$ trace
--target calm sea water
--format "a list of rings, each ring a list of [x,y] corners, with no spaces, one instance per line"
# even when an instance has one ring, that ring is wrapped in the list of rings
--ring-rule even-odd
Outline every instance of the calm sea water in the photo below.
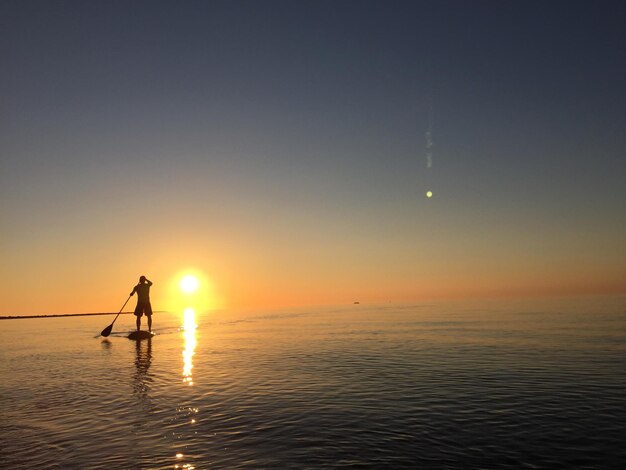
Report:
[[[113,318],[106,316],[0,321],[0,458],[3,468],[151,469],[258,468],[622,468],[626,459],[626,303],[624,297],[545,306],[528,303],[450,304],[372,307],[361,304],[342,308],[240,314],[220,312],[199,315],[191,311],[155,315],[156,337],[149,341],[133,342],[122,335],[132,329],[133,316],[121,316],[110,338],[94,338]]]

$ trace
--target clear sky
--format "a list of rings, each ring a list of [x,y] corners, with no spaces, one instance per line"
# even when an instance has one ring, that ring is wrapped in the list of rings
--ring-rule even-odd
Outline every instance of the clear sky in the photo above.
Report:
[[[17,1],[0,2],[0,315],[117,311],[141,273],[153,280],[153,308],[171,308],[171,284],[190,269],[202,277],[213,306],[264,308],[271,306],[420,300],[438,298],[614,293],[626,291],[626,3],[619,1],[425,1],[185,1],[54,1]]]

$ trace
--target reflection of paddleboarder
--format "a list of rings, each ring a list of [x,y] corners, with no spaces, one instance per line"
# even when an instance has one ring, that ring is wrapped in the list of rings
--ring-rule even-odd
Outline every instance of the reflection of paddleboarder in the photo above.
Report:
[[[135,373],[133,375],[133,391],[138,399],[138,404],[142,413],[149,413],[151,408],[150,397],[150,391],[152,379],[149,373],[149,369],[152,361],[152,347],[151,340],[149,337],[146,341],[137,340],[136,343]]]
[[[140,330],[141,318],[144,313],[147,317],[148,325],[148,330],[152,331],[152,310],[149,295],[149,290],[153,283],[144,276],[141,276],[139,280],[139,284],[136,285],[130,295],[131,296],[136,292],[138,296],[137,303],[134,314],[137,317],[136,322],[137,330]]]

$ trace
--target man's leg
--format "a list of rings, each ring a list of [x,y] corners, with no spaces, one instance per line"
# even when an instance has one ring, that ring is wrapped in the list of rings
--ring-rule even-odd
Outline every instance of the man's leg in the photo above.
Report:
[[[136,325],[138,332],[140,329],[141,321],[141,317],[139,316],[137,316],[136,319]]]
[[[147,316],[148,326],[148,331],[152,332],[152,316],[150,315]]]

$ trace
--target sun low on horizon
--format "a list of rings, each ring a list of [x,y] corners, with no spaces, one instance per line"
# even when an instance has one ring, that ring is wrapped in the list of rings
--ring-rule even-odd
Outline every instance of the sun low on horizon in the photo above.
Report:
[[[212,278],[199,269],[191,268],[187,268],[178,271],[170,278],[167,288],[164,293],[163,304],[164,309],[174,312],[182,312],[189,308],[193,308],[198,313],[209,311],[224,307],[224,303],[222,298],[218,293]]]
[[[183,292],[188,294],[192,294],[196,292],[200,286],[200,282],[197,277],[192,274],[187,274],[181,279],[179,283],[180,287]]]

